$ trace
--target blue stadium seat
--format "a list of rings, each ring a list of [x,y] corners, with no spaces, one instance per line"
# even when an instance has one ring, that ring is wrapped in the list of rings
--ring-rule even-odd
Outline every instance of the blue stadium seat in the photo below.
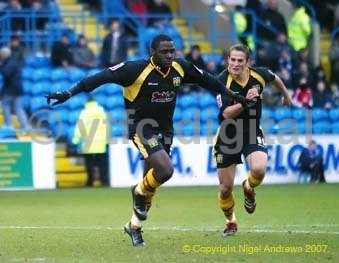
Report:
[[[87,73],[86,75],[89,76],[93,75],[101,71],[101,69],[97,68],[93,68],[95,69],[90,69]]]
[[[48,93],[51,86],[51,83],[46,81],[39,81],[41,82],[37,82],[32,86],[31,93],[34,96],[43,96],[43,95]]]
[[[114,137],[121,137],[125,135],[126,134],[126,130],[125,125],[121,124],[122,125],[112,125],[111,128],[111,136]]]
[[[335,122],[331,124],[331,130],[333,134],[339,134],[339,122]]]
[[[46,67],[50,66],[50,62],[49,58],[45,57],[41,57],[29,56],[25,59],[25,64],[28,66],[38,68]]]
[[[68,71],[68,78],[70,82],[74,83],[79,81],[83,78],[84,78],[86,74],[82,69],[76,68],[72,68],[72,69]]]
[[[34,69],[30,67],[24,67],[22,73],[23,80],[32,80],[34,73]]]
[[[48,68],[40,68],[33,71],[33,73],[32,78],[31,76],[32,81],[36,82],[41,81],[49,80],[51,74],[51,70]]]
[[[60,81],[56,82],[53,82],[51,86],[50,87],[50,92],[54,92],[68,89],[72,86],[71,85],[68,81]]]
[[[294,108],[292,111],[292,117],[298,121],[300,121],[305,120],[306,116],[306,109],[304,108]]]
[[[339,121],[339,108],[333,108],[335,109],[331,109],[329,113],[329,116],[332,121]]]
[[[105,105],[109,110],[119,108],[124,108],[124,101],[122,96],[118,95],[116,96],[109,96],[111,97],[106,96]]]
[[[269,118],[263,118],[261,122],[261,126],[263,130],[264,133],[269,134],[275,134],[277,132],[276,125],[275,121],[273,117]]]
[[[67,115],[67,121],[69,125],[75,125],[78,120],[80,115],[80,111],[76,110],[72,110],[74,111],[69,111]]]
[[[45,108],[49,107],[48,106],[46,100],[43,96],[37,96],[39,97],[35,97],[31,98],[30,103],[30,108],[31,112],[35,112],[40,109]]]
[[[219,126],[218,122],[215,120],[211,120],[207,122],[202,124],[200,127],[200,135],[203,136],[214,136],[216,133]]]
[[[107,96],[114,96],[118,95],[122,97],[123,97],[123,90],[122,92],[123,88],[121,86],[114,84],[106,84],[101,87],[102,89],[103,87],[105,94],[106,92]]]
[[[28,94],[27,95],[32,93],[33,87],[33,82],[32,82],[28,80],[24,80],[23,83],[23,88],[24,94]]]
[[[216,98],[210,94],[208,93],[202,93],[200,97],[199,95],[199,102],[200,108],[204,109],[206,107],[212,106],[216,106]]]
[[[181,108],[177,107],[176,107],[173,118],[174,122],[178,122],[178,121],[182,120],[182,112]]]
[[[184,136],[188,136],[199,135],[198,133],[197,135],[198,129],[198,127],[194,127],[196,126],[192,123],[188,123],[188,124],[183,126],[182,131],[182,135]]]
[[[71,110],[79,110],[84,107],[84,106],[86,102],[87,98],[85,94],[78,94],[78,95],[71,98],[67,101],[65,105]]]
[[[103,94],[97,94],[96,96],[95,94],[95,99],[98,103],[99,104],[104,107],[106,107],[106,104],[107,96],[106,96]]]
[[[327,121],[319,121],[314,123],[313,124],[312,129],[314,134],[326,134],[331,133],[332,130],[331,123]]]
[[[292,117],[292,114],[290,109],[286,107],[281,107],[276,109],[274,114],[275,120],[279,122],[280,121],[284,119],[288,119]]]
[[[109,112],[109,119],[111,122],[111,123],[113,126],[117,124],[114,123],[120,123],[120,124],[126,120],[126,111],[123,109],[115,109]]]
[[[52,81],[67,81],[68,78],[68,74],[66,70],[61,68],[56,68],[58,69],[53,69],[51,72],[51,76],[50,76]]]
[[[185,109],[189,107],[193,107],[197,106],[197,96],[193,93],[189,94],[187,94],[183,95],[178,98],[178,102],[179,106],[183,109]]]
[[[284,119],[277,123],[276,127],[275,125],[276,133],[281,134],[297,134],[298,129],[296,123],[294,123],[288,120],[288,119]]]
[[[299,134],[305,134],[306,132],[306,125],[305,121],[298,121],[297,124],[297,130]]]
[[[187,121],[191,121],[196,120],[200,121],[200,109],[197,107],[191,107],[183,110],[181,114],[183,120]]]
[[[274,118],[274,111],[270,108],[266,108],[266,107],[262,109],[262,119],[269,119]]]
[[[2,126],[1,128],[0,126],[0,139],[15,139],[17,137],[16,134],[15,129],[11,127],[6,127]]]
[[[315,122],[322,121],[324,121],[328,120],[328,111],[325,109],[319,108],[316,108],[312,109],[312,120]]]
[[[211,107],[207,107],[209,108],[202,109],[202,111],[200,113],[200,119],[202,123],[207,123],[207,122],[212,120],[213,121],[217,121],[217,119],[219,111],[218,112],[217,108]]]

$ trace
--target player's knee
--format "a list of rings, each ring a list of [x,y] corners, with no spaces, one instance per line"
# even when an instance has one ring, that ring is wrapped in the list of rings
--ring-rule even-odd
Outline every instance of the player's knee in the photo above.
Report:
[[[162,184],[169,180],[172,176],[174,172],[174,169],[172,165],[168,165],[170,166],[165,166],[160,168],[158,172],[156,170],[156,173],[158,176],[157,180]]]
[[[256,167],[256,165],[252,167],[250,171],[251,171],[251,174],[255,177],[259,179],[263,178],[265,175],[265,171],[266,171],[265,167],[258,165]]]
[[[232,185],[224,184],[220,184],[219,187],[220,195],[222,198],[226,198],[231,194],[233,190],[233,186]]]

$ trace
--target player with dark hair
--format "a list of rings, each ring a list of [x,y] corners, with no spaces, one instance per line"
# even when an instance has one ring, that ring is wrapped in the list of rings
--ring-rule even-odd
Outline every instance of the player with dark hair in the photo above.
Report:
[[[174,169],[169,156],[173,135],[173,117],[176,101],[176,95],[182,83],[196,83],[210,90],[221,94],[225,97],[231,97],[246,107],[252,102],[242,96],[229,91],[218,79],[203,71],[183,59],[175,59],[175,49],[172,39],[166,35],[158,35],[151,42],[151,57],[147,60],[140,60],[121,63],[82,80],[69,90],[53,93],[46,96],[49,104],[52,99],[57,100],[52,105],[58,104],[83,91],[89,92],[106,83],[115,83],[124,87],[123,91],[125,106],[128,111],[129,136],[142,155],[145,160],[144,178],[140,183],[132,187],[133,207],[133,214],[131,219],[124,228],[126,233],[131,237],[134,246],[144,246],[144,242],[141,233],[141,222],[146,220],[148,211],[151,206],[152,198],[157,188],[171,178]]]
[[[280,78],[268,69],[249,66],[250,51],[246,46],[239,44],[233,46],[229,49],[228,60],[228,68],[221,72],[218,78],[225,84],[227,89],[245,96],[247,99],[257,101],[252,107],[245,108],[239,103],[230,98],[222,95],[218,97],[218,104],[220,108],[219,119],[221,124],[216,137],[216,142],[214,146],[214,155],[217,165],[217,169],[219,181],[219,205],[226,218],[226,226],[223,232],[224,237],[235,234],[237,230],[237,223],[234,211],[235,200],[232,193],[233,189],[236,167],[236,165],[242,163],[241,157],[242,153],[249,165],[250,170],[247,178],[242,184],[245,198],[244,203],[244,207],[248,213],[253,213],[255,209],[256,205],[254,188],[260,185],[264,177],[268,158],[262,130],[260,128],[260,120],[262,107],[261,102],[261,95],[267,83],[273,84],[283,93],[283,105],[291,105],[291,98],[285,86]]]

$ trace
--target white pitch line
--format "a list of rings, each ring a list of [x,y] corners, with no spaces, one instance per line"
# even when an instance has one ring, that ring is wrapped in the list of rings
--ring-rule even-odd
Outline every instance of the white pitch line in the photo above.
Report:
[[[122,227],[99,226],[77,227],[79,226],[7,226],[1,225],[0,229],[36,229],[49,230],[47,229],[54,230],[98,230],[96,231],[114,230],[115,231],[122,230]],[[263,228],[259,229],[255,228],[247,228],[245,227],[238,230],[249,233],[271,233],[306,234],[322,234],[339,235],[339,231],[333,231],[311,230],[312,229],[306,230],[297,229],[285,230],[281,230],[269,228]],[[193,231],[204,232],[216,232],[220,231],[220,227],[202,228],[177,227],[176,227],[145,227],[145,231],[168,231],[189,232]]]

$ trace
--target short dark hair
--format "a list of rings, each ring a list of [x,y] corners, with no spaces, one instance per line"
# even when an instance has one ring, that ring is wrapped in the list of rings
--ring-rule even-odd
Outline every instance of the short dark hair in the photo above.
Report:
[[[160,35],[155,36],[152,41],[150,47],[154,50],[158,48],[160,43],[160,42],[165,41],[173,41],[171,37],[167,35],[163,34],[158,34]]]
[[[246,45],[240,44],[236,44],[232,46],[231,46],[228,51],[228,56],[230,56],[231,51],[236,50],[236,51],[240,51],[244,53],[245,53],[246,57],[246,61],[247,60],[250,58],[250,54],[251,54],[250,50]]]

